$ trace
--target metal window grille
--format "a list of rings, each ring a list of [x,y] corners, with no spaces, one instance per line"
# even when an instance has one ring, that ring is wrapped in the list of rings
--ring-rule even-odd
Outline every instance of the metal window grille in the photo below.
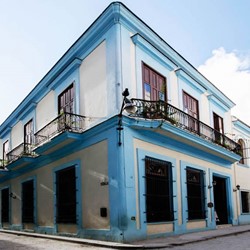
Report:
[[[75,166],[71,166],[71,167],[66,168],[57,172],[56,173],[56,192],[57,210],[56,219],[57,223],[76,223],[76,183]]]
[[[34,223],[34,181],[32,180],[30,180],[23,183],[22,184],[22,222],[25,223]]]
[[[4,188],[6,189],[2,189],[1,194],[1,213],[2,223],[4,222],[8,223],[9,221],[9,188]]]
[[[241,191],[241,201],[242,213],[250,213],[250,193],[246,191]]]
[[[159,222],[172,221],[174,220],[173,201],[173,195],[172,182],[173,184],[172,175],[172,166],[170,162],[168,162],[156,159],[149,157],[145,157],[145,170],[146,192],[145,197],[146,195],[146,219],[148,223],[153,222]]]
[[[187,187],[187,194],[188,214],[188,218],[189,220],[198,219],[204,219],[206,216],[205,204],[204,183],[204,172],[200,170],[189,168],[186,169]]]

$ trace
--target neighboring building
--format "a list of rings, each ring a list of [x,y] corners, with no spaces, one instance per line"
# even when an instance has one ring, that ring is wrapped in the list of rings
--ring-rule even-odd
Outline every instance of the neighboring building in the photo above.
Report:
[[[221,92],[142,21],[121,3],[116,2],[111,4],[73,45],[4,122],[0,128],[0,134],[3,169],[0,174],[1,204],[1,224],[4,229],[20,230],[51,234],[68,234],[82,237],[124,242],[147,238],[216,228],[216,217],[218,217],[217,223],[235,225],[242,216],[238,216],[237,204],[240,198],[235,196],[235,175],[239,168],[246,170],[242,175],[248,175],[248,169],[243,166],[237,167],[237,162],[241,160],[239,144],[225,135],[232,134],[232,125],[237,129],[237,124],[231,122],[231,109],[235,104]],[[136,108],[135,114],[128,114],[124,109],[129,108]],[[127,98],[132,98],[133,107]],[[123,92],[127,87],[130,93],[129,97],[127,91]],[[245,189],[250,190],[246,182]]]
[[[235,182],[233,190],[235,194],[236,204],[236,209],[238,217],[238,224],[250,224],[250,184],[249,180],[250,166],[250,127],[246,124],[240,120],[235,117],[232,117],[233,130],[232,135],[235,141],[237,141],[240,146],[239,152],[242,157],[240,161],[235,164],[234,168],[234,182]]]

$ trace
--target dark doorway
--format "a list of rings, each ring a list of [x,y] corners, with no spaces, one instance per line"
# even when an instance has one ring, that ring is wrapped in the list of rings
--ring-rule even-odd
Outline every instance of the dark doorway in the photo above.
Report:
[[[30,181],[23,182],[22,185],[22,222],[25,223],[34,223],[34,181],[32,180],[28,180]]]
[[[5,223],[9,223],[9,197],[10,193],[9,192],[9,188],[6,188],[1,190],[1,213],[2,223],[7,222]]]
[[[57,205],[56,203],[57,211],[57,217],[56,219],[57,223],[76,223],[76,203],[77,205],[76,196],[76,179],[75,166],[71,166],[63,169],[56,172],[56,194],[57,200],[56,198]]]
[[[228,224],[228,204],[227,195],[226,182],[226,178],[216,177],[218,176],[213,176],[213,182],[216,183],[213,187],[214,193],[214,206],[216,213],[216,224]]]

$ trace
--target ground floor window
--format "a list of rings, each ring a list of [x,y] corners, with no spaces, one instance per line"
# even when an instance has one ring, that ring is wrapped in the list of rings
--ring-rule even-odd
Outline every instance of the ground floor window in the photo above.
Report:
[[[173,193],[172,186],[173,182],[172,177],[172,166],[170,162],[160,160],[149,157],[145,157],[145,165],[146,195],[145,193],[146,199],[146,218],[147,222],[157,222],[172,221],[174,220],[173,207]]]
[[[29,180],[22,183],[22,222],[25,223],[34,223],[34,182],[33,180]]]
[[[187,196],[188,214],[188,218],[189,220],[198,219],[204,219],[206,215],[205,211],[205,207],[204,180],[204,173],[203,171],[191,168],[187,168],[186,170],[187,186]]]
[[[241,203],[242,213],[250,213],[250,193],[246,191],[241,191]]]
[[[9,188],[5,188],[1,190],[1,217],[2,223],[9,223]]]
[[[71,166],[63,169],[56,172],[56,202],[57,214],[56,219],[57,223],[76,223],[76,179],[75,166]]]

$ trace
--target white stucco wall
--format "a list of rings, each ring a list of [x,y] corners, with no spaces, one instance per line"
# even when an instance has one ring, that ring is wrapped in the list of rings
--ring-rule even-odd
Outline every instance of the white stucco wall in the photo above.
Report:
[[[82,63],[80,67],[80,114],[91,117],[98,117],[102,118],[107,116],[107,98],[108,100],[107,92],[106,69],[106,42],[104,41],[85,58]]]
[[[37,105],[36,110],[36,128],[37,132],[39,130],[55,118],[56,118],[57,113],[56,106],[56,101],[54,91],[50,91]]]
[[[83,216],[82,220],[84,228],[93,229],[91,228],[100,229],[109,229],[109,204],[108,185],[101,185],[101,181],[108,181],[108,162],[107,153],[108,155],[107,146],[107,141],[103,141],[88,148],[82,152],[82,202]],[[107,208],[108,217],[100,217],[100,208],[102,207]]]
[[[80,162],[80,178],[81,188],[77,190],[80,192],[81,210],[82,223],[84,228],[93,229],[108,229],[110,225],[109,214],[109,185],[99,185],[103,180],[107,180],[108,172],[108,161],[107,142],[103,141],[87,148],[62,158],[52,163],[11,180],[1,183],[0,189],[5,186],[10,186],[11,191],[16,195],[17,199],[11,199],[11,223],[17,225],[21,225],[21,191],[21,183],[29,178],[34,178],[36,182],[36,190],[37,222],[38,226],[43,227],[54,227],[54,216],[55,212],[54,201],[55,197],[54,182],[54,174],[55,168],[62,166],[71,166],[72,162]],[[59,231],[63,231],[67,228],[67,232],[75,232],[76,228],[73,224],[69,227],[62,225],[58,229]],[[107,217],[100,217],[100,211],[101,206],[107,208]]]
[[[24,129],[23,125],[21,121],[20,121],[12,128],[11,133],[11,149],[13,149],[23,142],[24,142],[24,137],[23,139],[24,133],[23,131]]]
[[[174,71],[171,71],[167,80],[167,90],[169,93],[168,98],[168,103],[176,107],[179,107],[180,103],[179,105],[178,83],[178,79]],[[170,87],[171,85],[171,89]]]
[[[211,120],[212,120],[210,115],[209,106],[210,108],[209,103],[207,96],[206,92],[205,94],[204,92],[201,96],[200,100],[201,104],[200,105],[199,116],[201,121],[206,124],[210,126],[211,126]]]
[[[236,180],[236,185],[240,185],[241,189],[246,190],[250,190],[250,184],[249,180],[250,174],[250,168],[244,167],[237,166],[239,167],[237,167]]]

